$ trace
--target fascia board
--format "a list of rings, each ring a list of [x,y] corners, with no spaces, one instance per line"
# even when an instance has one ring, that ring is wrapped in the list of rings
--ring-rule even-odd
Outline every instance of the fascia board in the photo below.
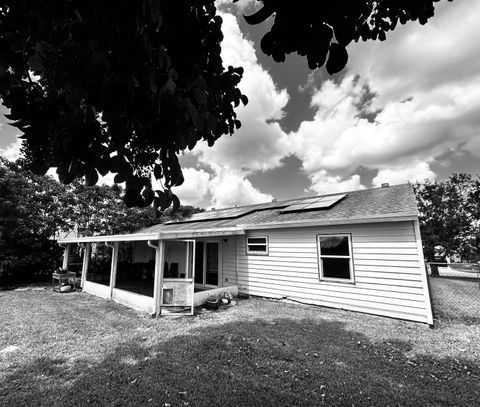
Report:
[[[311,220],[313,219],[279,222],[274,222],[258,224],[247,224],[243,225],[244,230],[272,229],[296,227],[319,226],[330,226],[341,225],[358,224],[373,223],[392,222],[411,221],[418,220],[418,215],[413,215],[391,216],[374,217],[366,218],[353,218],[347,219],[343,218],[339,219],[321,220]]]

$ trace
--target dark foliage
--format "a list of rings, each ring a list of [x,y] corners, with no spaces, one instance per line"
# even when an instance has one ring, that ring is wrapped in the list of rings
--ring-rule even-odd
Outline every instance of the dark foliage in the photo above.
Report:
[[[142,228],[168,220],[187,216],[202,210],[189,206],[185,207],[181,206],[176,214],[170,207],[160,218],[152,207],[140,208],[128,208],[122,199],[124,192],[120,186],[86,186],[77,181],[65,186],[48,176],[39,176],[24,170],[15,164],[0,158],[0,284],[19,282],[29,282],[48,277],[55,268],[61,265],[61,257],[63,252],[54,239],[60,232],[68,232],[76,229],[80,233],[85,235],[130,233]]]
[[[284,62],[286,55],[294,52],[306,57],[310,70],[322,66],[326,63],[326,69],[331,74],[338,73],[346,66],[348,59],[346,47],[351,41],[385,40],[387,32],[395,29],[398,23],[404,24],[410,21],[417,21],[423,25],[434,15],[434,2],[439,0],[362,0],[352,0],[318,1],[302,0],[294,2],[290,0],[257,0],[263,3],[262,7],[253,14],[245,17],[246,22],[250,24],[260,24],[273,15],[275,19],[270,29],[263,37],[260,45],[263,52],[271,56],[277,62]]]
[[[202,139],[211,147],[223,134],[233,134],[240,126],[234,108],[249,101],[237,87],[242,77],[244,68],[224,67],[221,60],[222,18],[217,15],[213,0],[164,1],[160,0],[34,0],[0,0],[0,94],[3,104],[11,110],[8,117],[23,134],[23,151],[27,168],[42,175],[51,167],[56,167],[61,182],[66,184],[83,177],[88,185],[95,185],[101,175],[115,172],[115,183],[126,182],[125,204],[130,207],[152,205],[162,211],[170,206],[179,207],[179,200],[171,191],[171,187],[181,185],[184,178],[177,158],[180,151],[193,148]],[[274,24],[261,41],[261,49],[277,61],[285,61],[285,54],[296,52],[306,57],[312,70],[325,64],[329,73],[338,72],[346,65],[348,57],[345,47],[351,40],[384,40],[386,32],[394,29],[397,24],[418,19],[422,25],[434,14],[433,0],[374,0],[310,1],[263,0],[263,8],[245,19],[253,25],[275,14]],[[150,175],[153,171],[155,178],[163,180],[163,190],[152,190]]]
[[[447,180],[431,182],[427,180],[421,183],[417,182],[414,186],[420,217],[420,225],[425,257],[429,261],[435,261],[435,246],[442,246],[446,256],[459,255],[463,261],[478,261],[480,240],[480,178],[465,173],[451,174]]]
[[[218,16],[212,0],[162,1],[157,0],[123,1],[104,0],[42,1],[15,0],[0,2],[0,92],[4,105],[11,110],[8,116],[23,133],[26,166],[37,173],[43,174],[51,167],[56,167],[61,182],[68,184],[77,178],[84,177],[87,185],[93,185],[109,171],[116,173],[115,182],[126,182],[125,202],[129,207],[154,205],[164,209],[172,204],[178,208],[179,201],[170,191],[170,187],[183,184],[183,176],[176,154],[187,148],[191,149],[203,138],[211,147],[222,134],[232,134],[240,125],[233,108],[248,101],[236,86],[242,78],[243,68],[224,68],[220,54],[223,36],[221,29],[222,19]],[[165,191],[153,191],[149,175],[152,169],[157,179],[164,178]]]
[[[35,280],[49,271],[53,270],[62,251],[51,237],[57,229],[61,229],[65,224],[61,214],[57,191],[63,187],[50,178],[36,176],[27,172],[20,175],[17,167],[2,160],[0,167],[0,283],[13,282],[11,281],[23,282]]]

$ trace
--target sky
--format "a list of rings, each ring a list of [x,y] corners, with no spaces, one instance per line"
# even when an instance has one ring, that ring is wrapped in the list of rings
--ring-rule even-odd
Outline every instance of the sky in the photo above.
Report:
[[[386,41],[353,42],[348,46],[349,60],[345,70],[331,77],[323,67],[314,71],[309,70],[305,59],[294,54],[288,54],[286,63],[276,63],[258,49],[260,41],[271,21],[255,26],[247,26],[241,13],[251,14],[257,6],[255,0],[241,0],[233,6],[230,0],[217,0],[223,22],[222,57],[225,65],[244,66],[245,72],[239,87],[249,99],[247,106],[236,109],[242,127],[232,136],[222,136],[212,148],[202,143],[180,157],[186,182],[173,190],[183,203],[208,208],[218,208],[305,196],[375,187],[385,183],[393,184],[446,178],[453,172],[480,173],[480,26],[480,2],[476,0],[442,1],[436,4],[435,16],[424,26],[413,21],[388,33]],[[0,154],[12,159],[17,158],[20,145],[16,129],[8,125],[2,116],[0,120]],[[112,177],[108,176],[104,181],[111,182]]]

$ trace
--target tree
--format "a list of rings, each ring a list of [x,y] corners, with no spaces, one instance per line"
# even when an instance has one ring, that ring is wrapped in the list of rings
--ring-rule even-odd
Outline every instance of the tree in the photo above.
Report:
[[[11,110],[8,117],[23,134],[23,150],[27,167],[42,175],[51,167],[56,167],[60,181],[67,184],[82,176],[90,186],[109,171],[116,173],[115,182],[126,182],[125,202],[129,207],[153,205],[163,210],[173,204],[178,209],[179,199],[171,193],[171,187],[181,185],[183,177],[177,156],[182,150],[194,148],[200,139],[212,146],[223,134],[233,134],[240,126],[234,108],[249,101],[237,86],[242,78],[243,68],[224,67],[221,58],[222,18],[217,15],[213,0],[162,1],[158,0],[73,0],[61,2],[54,0],[0,0],[0,95],[5,106]],[[418,19],[422,25],[434,14],[433,0],[375,0],[309,1],[263,0],[263,8],[245,19],[252,24],[258,24],[274,14],[274,23],[261,42],[261,49],[277,61],[283,61],[286,54],[295,51],[305,56],[311,69],[322,66],[325,60],[328,73],[338,72],[345,66],[348,57],[345,47],[351,40],[385,40],[385,32],[395,29],[396,24]],[[163,190],[152,191],[151,174],[163,181]]]
[[[181,206],[175,215],[170,208],[159,219],[153,207],[139,208],[127,208],[121,197],[123,193],[121,186],[86,186],[77,181],[73,182],[67,186],[61,184],[49,176],[40,176],[21,169],[19,166],[0,157],[0,282],[25,282],[48,276],[58,266],[62,252],[55,239],[60,231],[71,231],[76,228],[84,234],[90,235],[130,233],[157,223],[179,218],[202,210],[198,208]]]
[[[64,187],[49,177],[44,177],[20,170],[17,166],[5,160],[0,158],[0,280],[14,279],[18,281],[25,281],[52,270],[61,252],[55,241],[51,239],[56,231],[67,226],[64,216],[60,192]]]
[[[414,186],[419,212],[420,225],[425,256],[428,261],[434,261],[434,252],[435,246],[442,246],[447,257],[457,253],[462,259],[473,260],[478,254],[478,244],[480,220],[479,200],[480,194],[480,178],[474,178],[470,174],[460,173],[451,175],[447,180],[431,182],[427,180],[422,183],[417,182]]]
[[[181,219],[204,210],[190,206],[181,206],[175,210],[169,207],[160,217],[153,207],[140,208],[136,207],[128,208],[122,199],[123,191],[120,185],[86,186],[75,180],[68,188],[74,200],[69,209],[71,222],[75,224],[81,233],[93,235],[124,234],[131,233],[143,228],[168,221]]]

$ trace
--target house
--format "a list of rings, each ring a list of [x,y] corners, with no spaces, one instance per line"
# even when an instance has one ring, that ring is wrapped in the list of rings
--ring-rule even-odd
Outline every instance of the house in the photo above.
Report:
[[[184,308],[191,311],[211,294],[221,295],[224,291],[271,298],[283,298],[304,303],[362,312],[431,324],[433,320],[413,186],[405,184],[275,202],[208,211],[196,214],[187,219],[153,226],[128,235],[81,237],[58,240],[66,247],[64,267],[68,267],[68,260],[74,252],[82,258],[82,286],[85,291],[148,312],[157,313]]]

